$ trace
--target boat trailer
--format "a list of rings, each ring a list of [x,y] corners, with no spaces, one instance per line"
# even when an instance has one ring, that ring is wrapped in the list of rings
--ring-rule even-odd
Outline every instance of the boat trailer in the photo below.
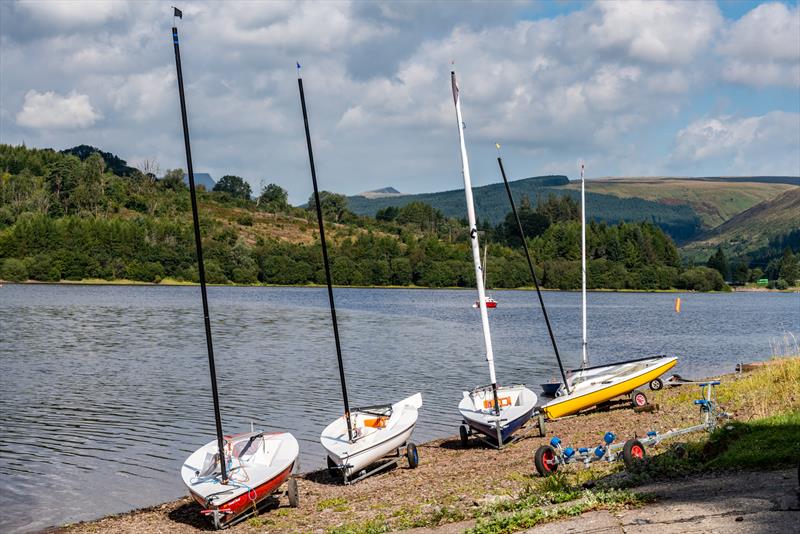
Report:
[[[491,420],[495,425],[497,436],[488,437],[479,431],[471,428],[466,420],[462,420],[459,430],[460,442],[463,448],[468,445],[470,437],[473,436],[488,447],[498,450],[501,450],[528,436],[534,431],[538,432],[539,437],[545,437],[546,433],[546,424],[544,414],[535,410],[530,419],[521,426],[519,430],[505,441],[501,440],[501,424],[508,420],[503,418]],[[530,422],[535,419],[535,423],[531,426]]]
[[[651,431],[643,438],[632,438],[623,443],[613,443],[617,436],[611,432],[606,432],[602,443],[592,449],[585,447],[574,449],[570,447],[563,447],[561,439],[553,436],[549,444],[541,446],[536,451],[534,461],[537,472],[542,476],[549,476],[556,472],[560,465],[579,462],[588,467],[591,463],[599,461],[613,462],[622,459],[626,468],[630,468],[640,461],[646,458],[646,447],[653,446],[667,439],[703,430],[713,432],[717,425],[719,419],[727,418],[728,414],[719,411],[714,387],[720,385],[720,381],[711,381],[698,384],[701,389],[701,399],[694,400],[694,404],[699,406],[702,422],[696,425],[663,433]]]
[[[395,450],[393,454],[387,455],[375,461],[376,466],[368,471],[365,469],[358,472],[356,478],[348,478],[347,471],[353,467],[349,464],[337,465],[328,457],[328,472],[334,476],[341,476],[344,485],[350,485],[370,476],[383,471],[399,464],[402,458],[405,457],[408,463],[409,469],[415,469],[419,463],[419,457],[416,445],[410,441]]]

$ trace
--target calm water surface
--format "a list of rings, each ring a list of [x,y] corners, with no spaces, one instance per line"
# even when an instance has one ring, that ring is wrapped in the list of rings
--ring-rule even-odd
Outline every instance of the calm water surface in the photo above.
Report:
[[[186,494],[179,477],[180,464],[195,449],[214,438],[214,427],[199,292],[197,287],[49,286],[7,285],[0,290],[0,406],[0,531],[27,531],[154,504]],[[230,433],[256,428],[290,430],[299,440],[304,471],[324,464],[318,433],[342,411],[328,306],[324,288],[214,288],[209,289],[224,428]],[[349,390],[353,405],[390,402],[421,390],[425,403],[413,438],[418,442],[454,434],[459,421],[456,407],[463,389],[488,382],[474,291],[336,289]],[[663,353],[679,355],[678,374],[699,376],[732,371],[736,362],[769,358],[769,339],[790,331],[800,335],[800,294],[680,294],[597,293],[589,295],[590,358],[593,364]],[[535,384],[558,375],[534,292],[495,291],[500,306],[490,314],[499,381]],[[561,352],[570,367],[579,364],[580,293],[545,293]],[[676,295],[683,299],[679,316],[672,307]]]

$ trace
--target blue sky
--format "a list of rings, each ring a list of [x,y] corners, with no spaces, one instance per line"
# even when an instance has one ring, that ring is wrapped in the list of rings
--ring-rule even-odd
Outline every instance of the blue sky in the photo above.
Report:
[[[515,178],[550,173],[576,175],[578,161],[586,161],[588,176],[675,176],[781,174],[800,175],[800,13],[796,2],[442,2],[369,3],[361,2],[179,2],[185,17],[179,23],[196,169],[213,175],[235,174],[248,178],[254,189],[273,181],[288,189],[291,202],[305,202],[310,191],[294,64],[302,62],[321,187],[349,194],[390,185],[406,193],[458,188],[461,183],[456,127],[448,79],[452,59],[459,76],[468,147],[476,185],[495,182],[494,143],[501,142],[510,174]],[[135,165],[154,159],[163,170],[185,166],[172,51],[170,2],[38,1],[0,2],[0,142],[61,149],[86,142],[113,152]]]

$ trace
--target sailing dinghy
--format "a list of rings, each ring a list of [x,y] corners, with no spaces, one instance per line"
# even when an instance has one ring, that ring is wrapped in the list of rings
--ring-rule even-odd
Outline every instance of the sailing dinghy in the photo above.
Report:
[[[468,159],[465,142],[464,130],[459,93],[455,72],[451,72],[451,81],[460,141],[460,150],[471,242],[478,294],[478,302],[491,383],[464,393],[459,408],[464,423],[460,428],[460,434],[463,445],[467,443],[470,435],[476,432],[488,445],[499,448],[513,440],[513,434],[523,426],[532,416],[537,400],[537,395],[523,385],[502,386],[497,384],[484,284],[483,269],[480,259],[480,251]]]
[[[587,303],[586,263],[587,259],[586,242],[586,216],[584,164],[581,164],[581,212],[582,292],[582,367],[568,373],[569,394],[557,395],[564,391],[557,391],[556,396],[543,405],[542,410],[548,418],[552,419],[576,413],[584,409],[604,403],[621,396],[628,395],[634,406],[642,406],[648,403],[646,396],[639,388],[651,383],[662,384],[659,377],[677,364],[677,357],[663,355],[617,362],[588,368]]]
[[[182,119],[197,258],[216,428],[216,439],[199,448],[184,463],[181,470],[182,478],[191,495],[203,508],[203,514],[212,516],[216,528],[224,528],[241,520],[257,509],[258,505],[271,496],[289,479],[287,494],[292,507],[299,505],[296,481],[290,476],[299,456],[299,446],[295,438],[289,433],[252,432],[233,436],[223,435],[208,305],[205,274],[187,117],[177,27],[173,26],[172,30]],[[182,18],[181,11],[174,7],[174,16]]]
[[[352,409],[350,413],[351,425],[354,441],[349,440],[347,423],[344,416],[337,419],[327,426],[321,434],[321,443],[328,453],[328,467],[333,470],[340,470],[347,481],[355,475],[389,455],[403,448],[410,448],[412,456],[416,454],[414,445],[409,441],[417,420],[418,412],[422,405],[422,394],[418,393],[391,405],[366,407]],[[409,456],[409,465],[415,468],[419,458]]]
[[[542,384],[543,390],[537,407],[549,420],[563,417],[606,402],[623,395],[629,395],[634,405],[641,406],[647,403],[646,395],[638,388],[644,385],[658,380],[660,376],[676,364],[678,358],[666,356],[657,356],[592,367],[587,367],[588,360],[587,349],[586,292],[585,199],[583,164],[581,168],[582,230],[581,237],[582,247],[582,368],[565,372],[541,293],[524,233],[499,152],[501,146],[497,143],[498,155],[498,163],[512,210],[515,217],[529,267],[537,292],[540,304],[563,381],[559,383]]]
[[[320,440],[327,453],[328,470],[334,474],[341,474],[344,484],[350,484],[397,464],[404,454],[410,468],[417,468],[419,458],[415,444],[410,441],[422,403],[422,395],[417,393],[396,403],[350,409],[338,327],[327,246],[325,236],[323,217],[314,161],[307,110],[302,79],[299,74],[300,66],[298,62],[298,82],[314,196],[331,315],[344,408],[344,415],[336,419],[323,430]]]

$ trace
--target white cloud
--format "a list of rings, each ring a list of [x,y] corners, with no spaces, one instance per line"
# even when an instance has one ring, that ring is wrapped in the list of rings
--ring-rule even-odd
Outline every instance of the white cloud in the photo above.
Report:
[[[28,13],[41,24],[65,28],[73,28],[97,25],[124,16],[128,11],[128,3],[124,0],[18,0],[17,4],[23,11]]]
[[[172,91],[176,86],[175,75],[172,69],[166,66],[143,73],[135,74],[125,77],[118,77],[116,85],[108,92],[115,110],[120,111],[139,122],[147,120],[164,113],[169,104],[173,102]]]
[[[25,95],[23,106],[16,118],[18,124],[25,127],[41,129],[62,129],[85,128],[92,125],[103,116],[92,107],[88,95],[72,92],[66,96],[62,96],[52,91],[41,93],[31,89]]]
[[[695,121],[679,131],[676,136],[676,145],[671,157],[677,162],[699,162],[716,159],[727,162],[724,168],[736,169],[740,173],[766,173],[771,172],[800,174],[800,113],[777,111],[773,111],[761,116],[741,117],[726,116],[705,118]]]
[[[796,6],[792,9],[779,2],[759,5],[734,23],[725,33],[716,50],[726,58],[722,71],[723,78],[732,82],[755,86],[777,86],[800,87],[800,7]]]
[[[596,3],[595,7],[599,12],[599,22],[590,24],[589,33],[599,46],[609,48],[622,48],[631,58],[659,64],[684,64],[689,62],[704,49],[722,23],[722,18],[716,5],[709,2],[624,1],[602,1]]]
[[[391,183],[406,191],[430,190],[459,166],[453,140],[455,119],[449,85],[450,60],[457,63],[476,185],[496,180],[492,155],[495,140],[504,144],[511,165],[516,154],[526,175],[549,171],[572,172],[576,153],[590,161],[597,174],[662,173],[679,156],[670,154],[669,141],[680,127],[705,114],[727,124],[721,115],[749,116],[775,109],[795,111],[785,93],[787,66],[794,68],[783,38],[750,56],[743,47],[731,47],[733,27],[741,34],[756,12],[769,14],[779,10],[758,8],[738,21],[724,21],[715,4],[691,2],[598,2],[564,10],[561,16],[545,16],[523,4],[312,2],[191,2],[186,3],[180,27],[188,110],[198,169],[218,175],[235,174],[249,178],[254,186],[266,176],[288,188],[293,202],[306,200],[309,188],[294,63],[301,61],[321,179],[327,189],[353,193]],[[47,19],[48,4],[0,2],[0,32],[2,43],[0,137],[6,142],[62,148],[85,142],[130,158],[157,158],[164,169],[184,165],[168,3],[148,1],[56,5],[51,19]],[[729,80],[749,78],[757,67],[759,79],[780,86],[775,106],[761,105],[751,89],[733,88]],[[65,120],[38,111],[60,100],[75,100],[73,118]],[[724,155],[690,160],[688,151],[680,161],[721,165],[708,172],[729,172]],[[31,87],[51,90],[27,97]],[[34,130],[30,124],[51,124]]]

